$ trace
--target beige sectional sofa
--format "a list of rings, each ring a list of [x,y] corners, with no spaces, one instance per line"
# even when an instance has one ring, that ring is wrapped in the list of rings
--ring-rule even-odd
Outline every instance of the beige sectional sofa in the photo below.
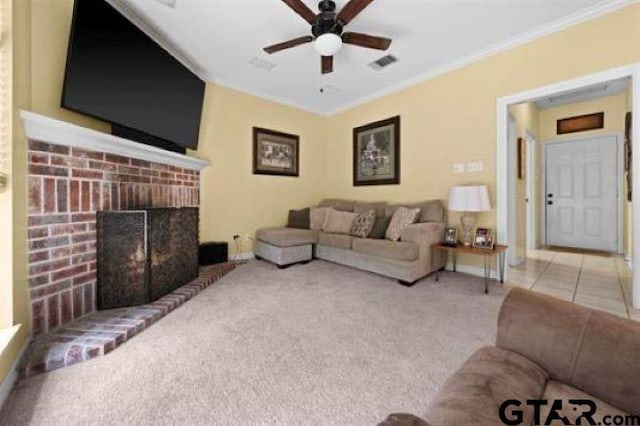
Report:
[[[445,266],[446,258],[439,252],[433,252],[431,246],[443,238],[445,210],[443,204],[439,199],[419,203],[401,204],[403,206],[420,208],[419,222],[407,226],[402,233],[399,242],[383,239],[360,238],[349,235],[327,233],[315,230],[287,228],[265,228],[257,231],[254,252],[256,258],[270,261],[282,268],[298,263],[304,263],[316,258],[387,276],[399,280],[402,285],[412,285],[420,279]],[[392,205],[382,202],[377,203],[330,199],[321,202],[318,207],[331,207],[337,210],[359,213],[374,209],[377,215],[391,216],[400,205]]]

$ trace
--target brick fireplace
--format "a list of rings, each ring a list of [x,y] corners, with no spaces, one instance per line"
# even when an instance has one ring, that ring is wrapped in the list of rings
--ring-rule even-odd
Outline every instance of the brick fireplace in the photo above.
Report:
[[[102,210],[125,210],[155,207],[197,207],[199,203],[199,171],[207,164],[201,160],[165,151],[30,113],[22,112],[28,139],[28,269],[34,334],[46,333],[94,311],[96,306],[96,212]]]

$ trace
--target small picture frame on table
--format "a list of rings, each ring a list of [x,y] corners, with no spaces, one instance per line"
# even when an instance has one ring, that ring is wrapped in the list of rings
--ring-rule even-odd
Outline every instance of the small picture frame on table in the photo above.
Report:
[[[493,236],[488,228],[478,228],[474,237],[473,243],[473,247],[476,248],[492,250],[494,246]]]
[[[443,245],[449,246],[452,247],[457,247],[458,244],[457,239],[457,229],[454,227],[446,227],[444,232],[444,236]]]

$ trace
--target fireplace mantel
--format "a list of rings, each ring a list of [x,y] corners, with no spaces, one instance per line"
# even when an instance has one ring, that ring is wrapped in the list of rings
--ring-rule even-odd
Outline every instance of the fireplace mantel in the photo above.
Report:
[[[121,138],[27,111],[21,110],[21,117],[24,123],[27,139],[88,150],[101,152],[188,169],[200,171],[208,165],[207,161],[201,159],[164,150],[151,146]]]

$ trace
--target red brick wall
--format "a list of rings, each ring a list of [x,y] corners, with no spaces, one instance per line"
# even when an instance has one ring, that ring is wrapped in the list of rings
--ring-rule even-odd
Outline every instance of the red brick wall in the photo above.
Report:
[[[178,207],[199,205],[199,173],[195,171],[97,152],[82,150],[30,140],[28,154],[28,174],[29,208],[28,227],[29,249],[29,282],[31,296],[34,334],[46,332],[95,310],[96,278],[96,210],[123,210],[150,207]]]

